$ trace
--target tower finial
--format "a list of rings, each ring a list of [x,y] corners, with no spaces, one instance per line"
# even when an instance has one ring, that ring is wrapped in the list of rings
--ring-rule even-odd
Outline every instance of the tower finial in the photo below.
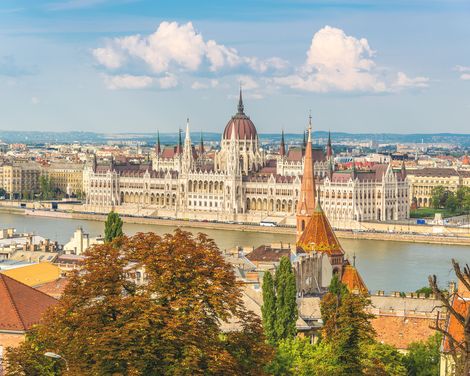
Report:
[[[312,122],[311,109],[309,112],[309,117],[308,132],[308,136],[307,143],[311,143],[311,134],[312,126]]]
[[[242,84],[240,80],[240,85],[239,98],[238,109],[238,113],[242,114],[243,112],[244,114],[244,108],[242,96]]]

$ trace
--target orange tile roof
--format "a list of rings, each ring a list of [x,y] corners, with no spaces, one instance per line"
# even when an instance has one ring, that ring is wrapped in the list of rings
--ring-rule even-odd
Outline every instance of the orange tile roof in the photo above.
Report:
[[[23,332],[28,330],[35,324],[39,322],[43,313],[51,306],[57,303],[57,300],[18,281],[3,274],[0,274],[0,330],[20,331]]]
[[[297,246],[306,252],[323,252],[332,255],[345,254],[327,218],[319,203],[317,203],[317,207],[315,210],[304,231],[297,242]]]
[[[55,265],[48,262],[41,262],[41,263],[29,265],[3,271],[0,273],[8,276],[29,286],[37,286],[45,283],[54,281],[58,279],[61,275],[61,271],[59,267]]]
[[[56,280],[51,282],[48,282],[38,286],[35,286],[35,289],[44,293],[57,299],[61,296],[65,289],[69,281],[67,278],[60,278]]]
[[[412,342],[422,341],[426,340],[436,332],[429,327],[435,325],[435,318],[426,317],[426,318],[396,316],[392,316],[378,316],[372,319],[371,323],[376,333],[376,337],[379,342],[394,346],[399,349],[407,349]]]
[[[342,283],[346,285],[349,291],[353,293],[368,294],[368,289],[358,271],[354,266],[350,265],[346,265],[343,269],[343,274],[341,280]]]

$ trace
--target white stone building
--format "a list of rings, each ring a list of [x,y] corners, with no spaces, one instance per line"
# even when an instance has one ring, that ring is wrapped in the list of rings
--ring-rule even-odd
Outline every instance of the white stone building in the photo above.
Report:
[[[138,164],[108,162],[104,164],[98,163],[94,157],[89,160],[84,172],[84,186],[88,210],[104,212],[117,207],[119,211],[137,214],[187,219],[258,222],[268,217],[279,223],[288,224],[294,223],[296,207],[299,197],[305,150],[305,146],[286,150],[283,137],[278,157],[268,160],[261,147],[255,125],[245,113],[241,93],[237,112],[228,122],[221,137],[220,150],[213,152],[205,152],[203,142],[197,148],[192,144],[188,121],[184,142],[180,139],[177,146],[162,147],[158,138],[151,162]],[[373,171],[348,174],[335,172],[330,139],[326,151],[316,148],[312,150],[317,185],[325,184],[324,210],[335,224],[334,218],[353,220],[393,220],[407,218],[408,210],[401,202],[402,195],[408,197],[407,185],[402,182],[406,177],[400,172],[395,172],[387,165],[380,165]],[[338,196],[342,200],[332,200]]]

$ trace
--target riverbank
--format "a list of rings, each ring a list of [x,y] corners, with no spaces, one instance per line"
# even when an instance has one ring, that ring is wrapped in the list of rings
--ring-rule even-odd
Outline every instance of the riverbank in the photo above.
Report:
[[[257,233],[295,235],[295,228],[282,226],[270,227],[246,224],[181,220],[177,219],[167,219],[148,217],[127,216],[123,215],[122,218],[125,223],[162,226],[193,228],[199,230],[220,230]],[[461,245],[470,246],[470,236],[453,236],[438,234],[415,234],[395,232],[359,231],[353,231],[336,229],[336,234],[339,238],[361,240],[377,240],[391,242],[398,242],[455,245]],[[17,215],[28,215],[38,217],[45,217],[84,220],[101,221],[105,221],[107,215],[92,213],[74,212],[39,210],[30,210],[21,208],[5,207],[0,207],[0,211]]]

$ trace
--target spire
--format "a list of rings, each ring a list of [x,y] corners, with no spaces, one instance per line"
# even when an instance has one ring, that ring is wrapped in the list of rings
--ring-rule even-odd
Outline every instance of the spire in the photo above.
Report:
[[[177,150],[177,154],[181,154],[182,152],[182,137],[181,135],[182,131],[180,127],[178,130],[178,137],[179,137],[178,141]]]
[[[244,112],[244,108],[242,96],[242,87],[240,82],[239,102],[238,105],[238,112],[239,114],[243,114]]]
[[[284,136],[284,130],[282,130],[281,137],[280,147],[279,152],[280,156],[285,156],[286,152]]]
[[[311,115],[309,116],[308,137],[305,153],[303,171],[301,189],[300,195],[297,207],[297,237],[298,240],[315,209],[315,189],[314,166],[312,152],[311,130],[312,126],[311,121]]]
[[[326,151],[326,155],[328,159],[332,159],[331,158],[333,154],[331,142],[331,133],[329,130],[328,134],[328,138]]]
[[[190,135],[189,122],[189,118],[187,118],[186,128],[185,139],[185,143],[189,141],[190,142],[191,142],[190,139]]]
[[[352,175],[353,181],[356,177],[356,171],[357,173],[356,168],[355,161],[356,160],[352,159]]]
[[[159,131],[157,131],[157,138],[156,153],[159,154],[161,153],[161,147],[160,140]]]
[[[402,178],[404,179],[407,175],[406,167],[404,159],[402,162],[401,170]]]
[[[201,130],[200,135],[200,145],[199,150],[200,154],[203,154],[205,152],[204,147],[203,134]]]

